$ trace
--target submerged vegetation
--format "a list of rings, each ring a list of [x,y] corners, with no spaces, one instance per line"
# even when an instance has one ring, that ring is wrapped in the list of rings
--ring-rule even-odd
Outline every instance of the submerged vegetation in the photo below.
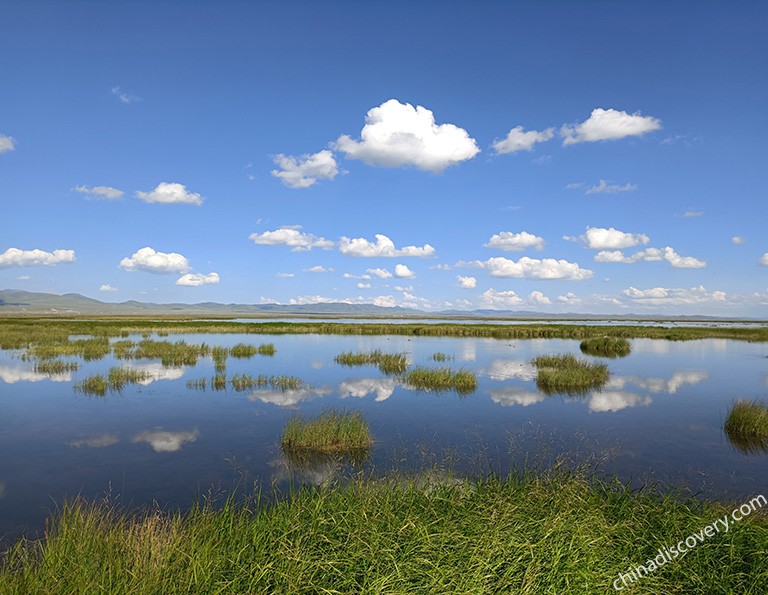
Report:
[[[455,371],[448,367],[438,368],[431,368],[417,367],[404,374],[403,379],[406,384],[416,389],[430,391],[440,392],[453,390],[462,395],[471,393],[475,391],[477,387],[477,381],[475,373],[465,370],[461,370]]]
[[[256,496],[238,504],[232,497],[219,508],[207,501],[186,514],[151,509],[129,512],[104,502],[88,503],[79,499],[68,503],[51,519],[45,540],[20,540],[7,552],[0,573],[0,591],[10,594],[45,593],[394,593],[610,593],[621,577],[657,556],[659,548],[676,543],[729,514],[734,507],[712,502],[689,501],[553,470],[544,474],[525,473],[480,481],[437,482],[357,479],[345,486],[299,489],[289,498],[267,503]],[[755,497],[748,505],[753,512],[692,550],[630,584],[632,593],[762,593],[768,581],[765,553],[768,548],[768,518],[760,509],[765,501]]]
[[[610,377],[610,372],[605,364],[587,362],[571,354],[563,354],[559,355],[544,355],[534,358],[531,363],[538,369],[536,380],[537,387],[546,394],[582,394],[601,387],[606,384]]]
[[[384,353],[379,350],[366,353],[359,353],[347,352],[337,355],[334,359],[335,362],[342,365],[351,366],[374,365],[378,366],[382,373],[390,375],[402,374],[408,368],[408,361],[407,354],[403,353],[392,354]]]
[[[629,341],[621,337],[593,337],[582,340],[580,344],[580,349],[583,354],[612,358],[620,357],[624,357],[630,354],[631,348]]]
[[[362,449],[368,448],[374,442],[368,425],[359,412],[338,411],[331,409],[325,411],[315,418],[306,418],[298,414],[291,417],[283,432],[281,443],[283,449],[305,449],[317,451],[336,451]]]
[[[204,377],[196,380],[189,380],[186,385],[188,389],[199,390],[205,391],[208,387],[215,391],[225,390],[229,384],[235,392],[244,392],[267,387],[284,391],[301,389],[304,385],[304,381],[295,376],[279,375],[263,375],[253,376],[246,374],[233,375],[228,381],[225,374],[218,374],[209,380]]]
[[[724,425],[724,431],[733,445],[744,452],[768,452],[768,403],[757,401],[738,400],[731,409]]]

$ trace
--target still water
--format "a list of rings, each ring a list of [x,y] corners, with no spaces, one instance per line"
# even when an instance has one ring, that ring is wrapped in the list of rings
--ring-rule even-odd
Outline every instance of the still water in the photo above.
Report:
[[[580,397],[548,396],[538,391],[530,360],[540,354],[574,353],[582,357],[577,340],[506,340],[466,338],[306,335],[182,335],[161,338],[229,347],[237,343],[274,343],[276,355],[227,360],[227,374],[297,375],[306,385],[301,390],[203,391],[187,388],[187,381],[215,375],[211,358],[200,358],[195,366],[165,368],[156,360],[119,361],[111,357],[83,363],[77,372],[53,376],[34,373],[33,363],[20,360],[18,352],[0,352],[0,542],[41,530],[45,517],[65,499],[79,494],[91,499],[109,494],[113,501],[131,505],[158,504],[166,508],[187,507],[197,498],[257,482],[265,491],[290,481],[321,483],[332,478],[344,464],[334,459],[297,462],[284,459],[279,444],[283,427],[294,412],[315,415],[330,407],[361,411],[371,427],[376,442],[361,466],[380,473],[439,464],[467,474],[505,473],[525,465],[546,464],[559,455],[581,462],[595,454],[600,473],[634,483],[657,482],[662,487],[680,487],[701,497],[740,498],[768,491],[768,452],[745,453],[731,444],[721,428],[731,405],[739,398],[765,399],[768,392],[768,344],[715,339],[683,342],[634,339],[629,357],[606,360],[612,375],[608,386]],[[334,363],[334,356],[345,351],[365,351],[406,352],[412,365],[470,369],[478,375],[478,390],[467,396],[413,390],[373,366],[347,367]],[[90,397],[72,390],[77,381],[120,365],[147,371],[152,378],[101,397]],[[431,359],[437,351],[451,358],[442,364]]]

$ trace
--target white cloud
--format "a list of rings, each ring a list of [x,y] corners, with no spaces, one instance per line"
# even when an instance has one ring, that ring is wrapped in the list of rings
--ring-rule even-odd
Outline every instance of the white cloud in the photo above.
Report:
[[[566,293],[568,294],[558,296],[557,301],[561,303],[571,305],[575,305],[581,303],[581,299],[575,294],[571,292]]]
[[[519,233],[514,233],[505,231],[494,235],[489,239],[488,243],[484,244],[484,247],[500,249],[506,251],[523,251],[529,248],[534,248],[541,251],[544,247],[544,239],[533,234],[523,231]]]
[[[613,250],[636,246],[640,244],[647,244],[650,240],[646,234],[639,233],[628,233],[617,230],[614,228],[607,228],[587,227],[586,233],[576,238],[567,236],[563,238],[567,240],[574,240],[582,242],[589,248],[597,250]]]
[[[530,293],[527,299],[529,303],[536,305],[551,305],[552,301],[541,292],[536,290]]]
[[[764,266],[768,266],[768,251],[761,256],[761,257],[758,262],[762,265]]]
[[[375,394],[375,401],[380,402],[385,400],[391,396],[398,384],[396,380],[392,378],[361,378],[346,380],[339,385],[338,391],[341,398],[352,397],[359,398],[363,398],[371,394]]]
[[[726,293],[722,291],[708,291],[702,286],[688,288],[668,288],[658,287],[641,290],[631,287],[621,292],[624,297],[628,298],[638,304],[651,305],[685,305],[726,301],[727,297]]]
[[[564,125],[559,132],[563,138],[563,146],[583,142],[592,142],[606,140],[615,140],[631,136],[641,136],[647,133],[661,128],[661,124],[658,119],[648,116],[642,116],[638,113],[632,114],[612,109],[595,108],[589,118],[580,124],[573,126]]]
[[[504,291],[497,291],[491,288],[485,291],[481,296],[481,304],[483,308],[498,309],[506,309],[515,306],[523,305],[524,301],[512,290]]]
[[[583,269],[576,263],[572,263],[565,260],[558,260],[550,258],[544,259],[532,259],[528,257],[522,257],[517,262],[500,256],[483,261],[459,262],[456,266],[473,266],[487,270],[492,277],[508,277],[534,279],[559,279],[582,280],[591,278],[593,274],[591,270]]]
[[[566,185],[566,189],[578,189],[582,187],[583,187],[583,183],[579,182],[573,182],[575,183],[570,183]]]
[[[554,135],[554,128],[549,128],[543,131],[530,131],[524,132],[522,126],[517,126],[509,131],[508,135],[504,139],[495,141],[493,147],[497,154],[508,154],[524,150],[531,151],[534,145],[539,142],[543,142],[551,139]]]
[[[627,408],[639,406],[646,406],[650,404],[652,400],[649,396],[643,396],[628,392],[622,391],[607,391],[603,392],[595,393],[590,397],[589,406],[590,410],[596,412],[615,412]]]
[[[613,193],[633,191],[637,189],[637,186],[629,183],[622,185],[610,184],[604,180],[601,179],[598,185],[588,188],[585,192],[585,194],[605,193]]]
[[[133,437],[132,441],[135,443],[144,442],[150,445],[154,451],[159,453],[166,452],[175,452],[181,449],[184,443],[196,441],[199,435],[198,430],[186,431],[176,431],[176,432],[159,429],[151,431],[147,431],[140,433]]]
[[[293,390],[284,390],[260,389],[253,392],[247,399],[254,401],[257,400],[283,407],[293,407],[299,403],[327,396],[333,392],[330,387],[304,387],[304,388]]]
[[[398,264],[395,266],[395,270],[394,274],[396,278],[406,278],[408,279],[415,278],[415,273],[409,269],[406,265],[402,264]]]
[[[58,249],[51,252],[47,252],[39,249],[27,250],[23,250],[15,248],[8,248],[4,253],[0,254],[0,268],[31,266],[52,266],[60,264],[71,263],[75,261],[75,251]]]
[[[324,238],[301,232],[302,226],[284,226],[273,231],[268,231],[261,234],[257,233],[252,233],[249,237],[256,245],[283,245],[290,246],[293,251],[308,251],[315,247],[327,250],[334,248],[334,242]]]
[[[630,256],[626,256],[619,250],[604,250],[597,253],[594,259],[597,262],[610,263],[624,263],[629,264],[641,261],[658,261],[665,260],[670,263],[673,268],[703,268],[707,266],[706,261],[691,257],[680,256],[673,248],[668,246],[662,249],[652,247],[635,253]]]
[[[407,246],[397,249],[391,239],[385,235],[381,234],[375,234],[376,242],[372,242],[364,238],[357,238],[351,239],[347,237],[341,237],[339,243],[339,248],[340,252],[346,255],[358,257],[424,257],[434,255],[435,249],[429,244],[420,247],[414,246]]]
[[[476,288],[477,284],[476,278],[471,276],[464,276],[458,275],[456,278],[458,282],[460,287],[466,289],[471,289]]]
[[[542,401],[546,398],[542,393],[530,391],[524,389],[513,387],[506,387],[504,388],[488,391],[492,401],[506,407],[516,405],[526,407]]]
[[[311,273],[325,273],[332,272],[335,270],[332,268],[326,268],[320,265],[318,265],[305,269],[303,269],[302,272]]]
[[[29,275],[22,275],[15,278],[18,280],[25,281],[32,279],[31,278]]]
[[[99,291],[106,292],[116,292],[117,290],[118,289],[108,284],[103,284],[99,287]]]
[[[463,129],[452,124],[436,125],[433,113],[424,107],[401,103],[395,99],[391,99],[367,112],[365,125],[361,131],[361,140],[357,141],[344,134],[334,143],[334,148],[345,153],[348,158],[361,160],[369,165],[392,167],[411,165],[423,170],[438,173],[450,166],[472,158],[480,151],[474,139]]]
[[[438,264],[434,266],[429,268],[436,270],[445,271],[451,270],[451,266],[447,264]]]
[[[149,192],[136,191],[135,194],[140,200],[150,203],[173,204],[186,204],[201,205],[204,199],[200,194],[188,192],[185,186],[179,183],[171,183],[161,182],[153,191]]]
[[[527,361],[519,360],[493,360],[486,373],[491,379],[504,381],[513,379],[517,379],[530,382],[536,379],[539,370]]]
[[[339,173],[336,161],[331,151],[323,150],[316,153],[303,155],[298,158],[281,154],[275,155],[274,162],[281,170],[272,170],[271,174],[275,177],[280,178],[285,186],[296,189],[308,188],[321,179],[333,180]]]
[[[101,448],[111,446],[118,443],[120,441],[117,435],[111,434],[102,434],[87,438],[83,438],[72,441],[68,444],[72,447],[77,448],[85,446],[92,448]]]
[[[0,364],[0,380],[6,383],[11,384],[18,382],[36,382],[40,381],[71,382],[73,376],[72,372],[67,372],[60,374],[51,374],[35,372],[33,369],[17,366],[11,366]]]
[[[291,273],[284,273],[280,272],[275,274],[275,277],[280,278],[294,278],[295,276],[295,274]]]
[[[143,271],[157,274],[172,273],[186,273],[190,268],[187,258],[180,254],[176,253],[168,253],[158,252],[149,247],[144,247],[139,250],[130,257],[122,259],[120,263],[120,267],[127,271]]]
[[[745,239],[741,236],[733,236],[731,239],[732,243],[736,245],[740,245],[745,243]]]
[[[0,153],[10,152],[15,150],[15,139],[9,136],[0,133]]]
[[[359,275],[354,275],[349,273],[345,273],[341,276],[346,279],[353,279],[370,280],[371,276],[367,274]],[[378,269],[376,270],[380,270],[382,269]]]
[[[73,190],[79,193],[85,194],[91,197],[101,198],[109,200],[115,200],[121,198],[124,194],[124,192],[115,188],[107,186],[96,186],[91,188],[81,185],[73,188]]]
[[[185,274],[177,280],[175,284],[181,286],[197,286],[213,284],[217,284],[221,281],[219,276],[216,272],[212,272],[207,275],[197,273],[193,274]]]
[[[371,284],[369,283],[358,282],[356,285],[358,289],[367,289],[371,288]]]
[[[392,277],[392,273],[385,269],[379,268],[373,269],[367,269],[367,272],[381,279],[386,279]]]
[[[700,217],[704,215],[704,211],[697,211],[689,210],[685,212],[683,216],[686,218],[693,218]]]
[[[118,98],[121,102],[125,104],[129,104],[137,102],[142,101],[142,98],[122,91],[119,86],[111,87],[111,93]]]

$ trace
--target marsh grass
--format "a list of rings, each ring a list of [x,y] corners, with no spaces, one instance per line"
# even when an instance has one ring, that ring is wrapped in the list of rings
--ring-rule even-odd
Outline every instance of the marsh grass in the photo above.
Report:
[[[40,344],[30,347],[27,352],[30,357],[42,359],[51,359],[63,356],[76,356],[81,358],[86,361],[98,360],[103,358],[111,352],[111,348],[108,337],[93,337],[87,339],[67,340],[63,342],[45,343]]]
[[[102,375],[92,375],[77,383],[73,387],[76,392],[80,392],[87,395],[96,396],[105,396],[108,390],[119,392],[123,390],[126,385],[142,382],[151,379],[151,374],[145,371],[120,367],[114,367],[109,369],[106,377]]]
[[[92,375],[73,385],[74,390],[90,396],[105,396],[109,387],[109,383],[106,377],[102,375]]]
[[[768,452],[768,402],[739,400],[732,407],[724,425],[724,430],[730,442],[740,450],[744,452]]]
[[[304,385],[304,381],[295,376],[277,375],[268,376],[264,375],[253,376],[246,374],[235,374],[228,381],[225,374],[218,374],[209,380],[204,377],[196,380],[189,380],[186,385],[188,389],[205,391],[208,388],[219,391],[226,389],[228,384],[235,392],[246,392],[260,388],[271,387],[274,389],[284,391],[301,389]]]
[[[374,365],[378,366],[381,372],[388,375],[393,375],[402,374],[408,368],[408,361],[407,354],[403,353],[392,354],[384,353],[378,349],[367,353],[357,352],[359,353],[349,352],[341,353],[334,358],[335,362],[342,365],[350,366]]]
[[[453,356],[440,352],[435,352],[431,357],[432,360],[436,362],[443,362],[454,359]]]
[[[544,355],[534,358],[531,363],[538,369],[536,381],[538,389],[547,394],[585,394],[591,390],[597,389],[605,385],[611,376],[606,364],[588,362],[570,354],[561,355]]]
[[[325,411],[315,418],[306,418],[299,414],[292,416],[285,427],[281,442],[283,450],[304,449],[315,451],[339,451],[361,449],[369,447],[373,442],[371,433],[368,425],[359,412],[340,411],[331,409]]]
[[[224,372],[226,369],[226,364],[229,353],[229,351],[227,348],[219,346],[214,346],[211,350],[211,356],[214,364],[214,368],[217,374]]]
[[[183,341],[172,342],[168,341],[157,341],[149,339],[143,339],[132,352],[132,357],[138,359],[160,359],[161,363],[164,367],[173,367],[192,366],[196,364],[198,357],[203,357],[208,356],[211,352],[210,347],[205,343],[196,345],[187,343]]]
[[[454,391],[461,395],[469,394],[475,391],[477,387],[477,381],[475,373],[465,370],[455,371],[448,367],[432,368],[416,367],[404,374],[403,379],[405,383],[415,389],[436,392]]]
[[[52,359],[50,360],[44,360],[36,361],[34,365],[34,371],[39,374],[56,375],[60,375],[77,371],[80,366],[78,362],[65,361],[58,359]]]
[[[81,499],[68,502],[50,520],[45,540],[22,539],[9,549],[0,568],[0,591],[7,595],[91,593],[507,593],[534,595],[545,593],[613,593],[613,580],[657,555],[659,548],[674,544],[731,512],[734,505],[688,500],[553,470],[546,474],[521,473],[502,478],[491,476],[481,481],[423,482],[416,477],[385,481],[360,478],[346,485],[298,489],[288,498],[266,503],[256,495],[242,502],[231,498],[222,504],[205,501],[185,514],[154,509],[126,510],[104,501],[89,503]],[[630,593],[646,595],[663,593],[762,594],[768,581],[768,518],[762,511],[749,516],[633,584]]]
[[[611,358],[624,357],[630,354],[631,350],[631,345],[627,339],[620,337],[606,337],[593,337],[582,340],[580,344],[580,349],[582,353],[589,355]]]

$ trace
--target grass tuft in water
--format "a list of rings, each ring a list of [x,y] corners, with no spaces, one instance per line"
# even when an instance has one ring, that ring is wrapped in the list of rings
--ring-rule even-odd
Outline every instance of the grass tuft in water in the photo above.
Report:
[[[338,451],[368,448],[372,443],[372,436],[368,425],[359,412],[328,410],[314,418],[306,418],[298,414],[293,416],[289,421],[283,433],[281,444],[284,449],[307,449],[317,451]]]
[[[431,359],[436,362],[443,362],[455,359],[451,356],[442,352],[437,352],[432,355]]]
[[[358,352],[359,353],[347,352],[337,355],[334,359],[335,362],[342,365],[351,366],[374,365],[378,366],[382,373],[390,375],[402,374],[408,368],[408,363],[407,354],[403,353],[392,354],[384,353],[379,350],[366,353]]]
[[[211,356],[213,360],[214,364],[214,368],[217,374],[224,372],[226,369],[226,364],[229,353],[229,351],[226,347],[216,346],[211,349]]]
[[[76,362],[68,362],[57,359],[53,359],[51,360],[44,360],[35,362],[34,367],[34,371],[39,374],[56,375],[60,375],[79,370],[79,364]]]
[[[607,336],[605,337],[593,337],[582,340],[580,344],[580,349],[583,354],[611,358],[624,357],[630,354],[631,350],[631,346],[628,340],[624,338]]]
[[[405,383],[416,389],[428,391],[442,392],[452,390],[456,391],[460,395],[472,393],[477,389],[477,381],[476,376],[472,371],[461,370],[455,371],[448,367],[438,368],[432,368],[416,367],[406,373],[403,377]]]
[[[536,380],[538,389],[547,394],[584,394],[592,390],[602,387],[610,379],[610,372],[605,364],[587,362],[571,354],[564,354],[560,355],[545,355],[536,357],[531,363],[539,369]]]
[[[768,403],[757,401],[738,400],[732,407],[724,425],[724,431],[732,444],[744,452],[753,452],[768,451]]]
[[[119,367],[114,367],[109,370],[107,376],[99,375],[92,375],[77,383],[73,387],[76,392],[81,392],[84,394],[94,396],[105,396],[107,390],[120,391],[128,384],[133,384],[148,380],[152,377],[151,374],[145,371]]]
[[[92,375],[73,385],[74,390],[90,396],[105,396],[109,386],[107,378],[102,375]]]

